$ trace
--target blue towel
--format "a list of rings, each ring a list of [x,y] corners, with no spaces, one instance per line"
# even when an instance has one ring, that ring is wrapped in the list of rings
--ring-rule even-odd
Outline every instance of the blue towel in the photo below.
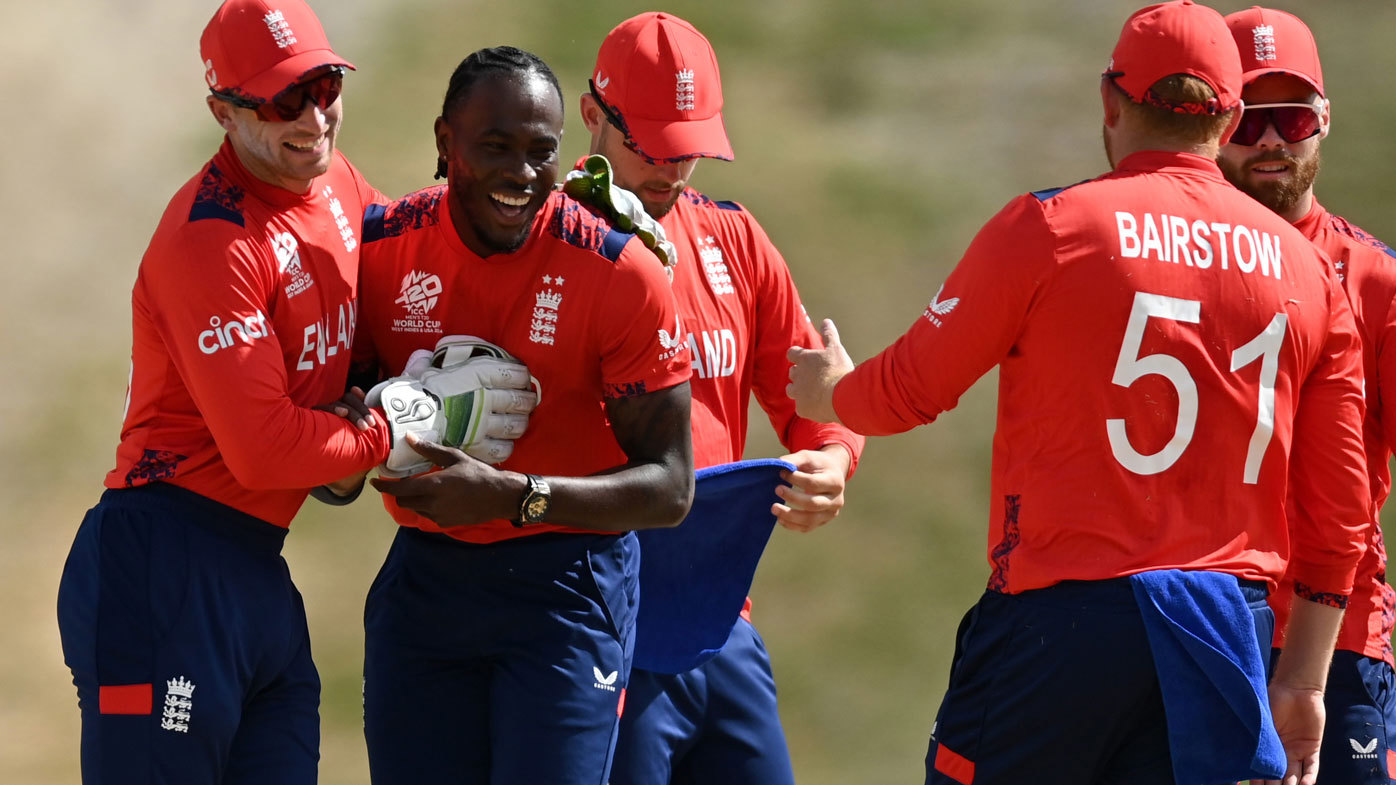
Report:
[[[716,655],[727,641],[743,607],[759,560],[776,523],[769,506],[781,500],[774,492],[777,485],[785,484],[779,472],[795,468],[781,460],[754,460],[713,466],[697,471],[694,503],[686,519],[676,528],[637,531],[641,547],[640,596],[633,667],[654,672],[675,674],[694,669]]]
[[[1135,596],[1145,625],[1161,687],[1168,728],[1175,781],[1183,785],[1205,785],[1251,779],[1280,779],[1286,770],[1286,758],[1269,709],[1265,666],[1262,660],[1254,620],[1235,576],[1215,572],[1160,570],[1130,576]]]

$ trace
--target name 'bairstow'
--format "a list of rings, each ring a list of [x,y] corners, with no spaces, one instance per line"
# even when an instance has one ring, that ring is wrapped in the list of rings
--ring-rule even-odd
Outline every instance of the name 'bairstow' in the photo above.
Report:
[[[1272,275],[1277,280],[1282,280],[1280,240],[1272,234],[1242,226],[1163,214],[1156,217],[1149,213],[1142,213],[1142,220],[1129,212],[1119,211],[1115,213],[1121,258],[1147,258],[1204,269],[1210,268],[1215,258],[1224,271],[1232,263],[1243,273],[1252,274],[1259,268],[1261,275]]]

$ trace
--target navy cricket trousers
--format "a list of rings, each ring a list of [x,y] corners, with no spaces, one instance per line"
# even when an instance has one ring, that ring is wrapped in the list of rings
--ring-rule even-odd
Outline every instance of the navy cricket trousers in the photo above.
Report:
[[[58,616],[65,660],[72,672],[82,717],[81,760],[85,785],[311,785],[317,780],[320,682],[311,659],[304,607],[280,552],[287,530],[163,482],[136,488],[106,491],[82,522],[65,566],[58,594]]]
[[[1174,776],[1162,693],[1146,630],[1128,578],[1096,581],[1072,581],[1010,595],[988,590],[961,621],[948,689],[937,715],[926,761],[927,785],[1004,785],[1030,782],[1051,785],[1174,785]],[[1248,602],[1262,657],[1268,657],[1274,625],[1263,586],[1242,582],[1241,593]]]
[[[365,730],[372,782],[376,785],[513,785],[520,783],[603,785],[607,780],[631,665],[638,598],[639,547],[633,534],[613,535],[546,533],[481,545],[401,527],[370,592],[365,611]]]

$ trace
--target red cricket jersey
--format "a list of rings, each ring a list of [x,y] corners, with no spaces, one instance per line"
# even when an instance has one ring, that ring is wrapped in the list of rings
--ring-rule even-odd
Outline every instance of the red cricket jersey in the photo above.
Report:
[[[741,459],[745,447],[749,398],[753,391],[784,446],[792,451],[838,444],[846,448],[855,467],[865,439],[842,426],[818,423],[796,416],[793,402],[785,393],[790,364],[785,354],[791,345],[814,347],[823,345],[805,312],[784,259],[752,215],[736,203],[716,201],[688,188],[660,223],[679,254],[672,284],[692,363],[692,433],[696,469]]]
[[[989,221],[908,334],[840,382],[833,397],[841,420],[862,434],[896,433],[932,420],[992,366],[1000,365],[997,427],[993,444],[989,587],[1010,594],[1074,579],[1107,579],[1155,569],[1213,570],[1276,585],[1288,563],[1309,597],[1342,605],[1362,551],[1370,509],[1361,437],[1362,407],[1360,345],[1350,308],[1329,265],[1295,228],[1224,181],[1214,162],[1191,154],[1145,152],[1127,157],[1114,172],[1072,187],[1023,195]],[[1287,482],[1301,514],[1286,520]]]
[[[226,138],[216,156],[172,198],[142,259],[132,296],[133,344],[128,400],[115,468],[106,477],[105,486],[118,489],[162,480],[280,526],[287,526],[312,487],[363,471],[386,459],[390,442],[385,424],[364,433],[339,416],[307,408],[336,401],[343,394],[355,325],[360,216],[377,194],[338,151],[327,174],[315,179],[308,194],[296,194],[255,178],[242,166]]]
[[[603,408],[605,400],[655,392],[689,380],[687,348],[680,335],[673,295],[661,263],[643,244],[560,192],[553,193],[537,215],[525,245],[517,252],[480,258],[462,243],[450,217],[446,185],[421,190],[391,204],[371,208],[365,220],[361,279],[363,319],[355,350],[357,364],[376,363],[381,375],[399,374],[413,350],[432,347],[442,335],[470,334],[495,343],[519,358],[540,382],[543,397],[503,469],[543,475],[584,476],[624,464],[628,459],[615,440]],[[446,529],[397,505],[385,494],[384,503],[398,523],[480,544],[551,531],[583,531],[547,524],[516,528],[507,519]]]
[[[1378,515],[1392,488],[1388,463],[1396,440],[1396,422],[1384,413],[1389,407],[1396,411],[1396,257],[1396,252],[1361,229],[1328,212],[1315,200],[1309,213],[1294,225],[1329,257],[1345,289],[1362,339],[1366,405],[1363,434],[1371,496],[1371,521],[1366,531],[1367,549],[1358,565],[1353,594],[1349,601],[1336,647],[1396,665],[1390,640],[1396,615],[1396,591],[1386,582],[1386,554]],[[1282,646],[1284,626],[1289,614],[1291,580],[1287,579],[1270,599],[1277,618],[1275,645]]]

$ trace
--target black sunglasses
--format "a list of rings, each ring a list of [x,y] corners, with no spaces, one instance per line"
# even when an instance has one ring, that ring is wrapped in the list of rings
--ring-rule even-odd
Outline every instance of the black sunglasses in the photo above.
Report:
[[[303,111],[307,102],[312,102],[325,111],[341,94],[343,77],[346,69],[341,66],[330,66],[327,70],[314,72],[310,77],[289,87],[276,95],[271,101],[262,101],[235,94],[211,91],[213,96],[230,104],[255,111],[260,119],[267,122],[288,122],[297,119]]]

